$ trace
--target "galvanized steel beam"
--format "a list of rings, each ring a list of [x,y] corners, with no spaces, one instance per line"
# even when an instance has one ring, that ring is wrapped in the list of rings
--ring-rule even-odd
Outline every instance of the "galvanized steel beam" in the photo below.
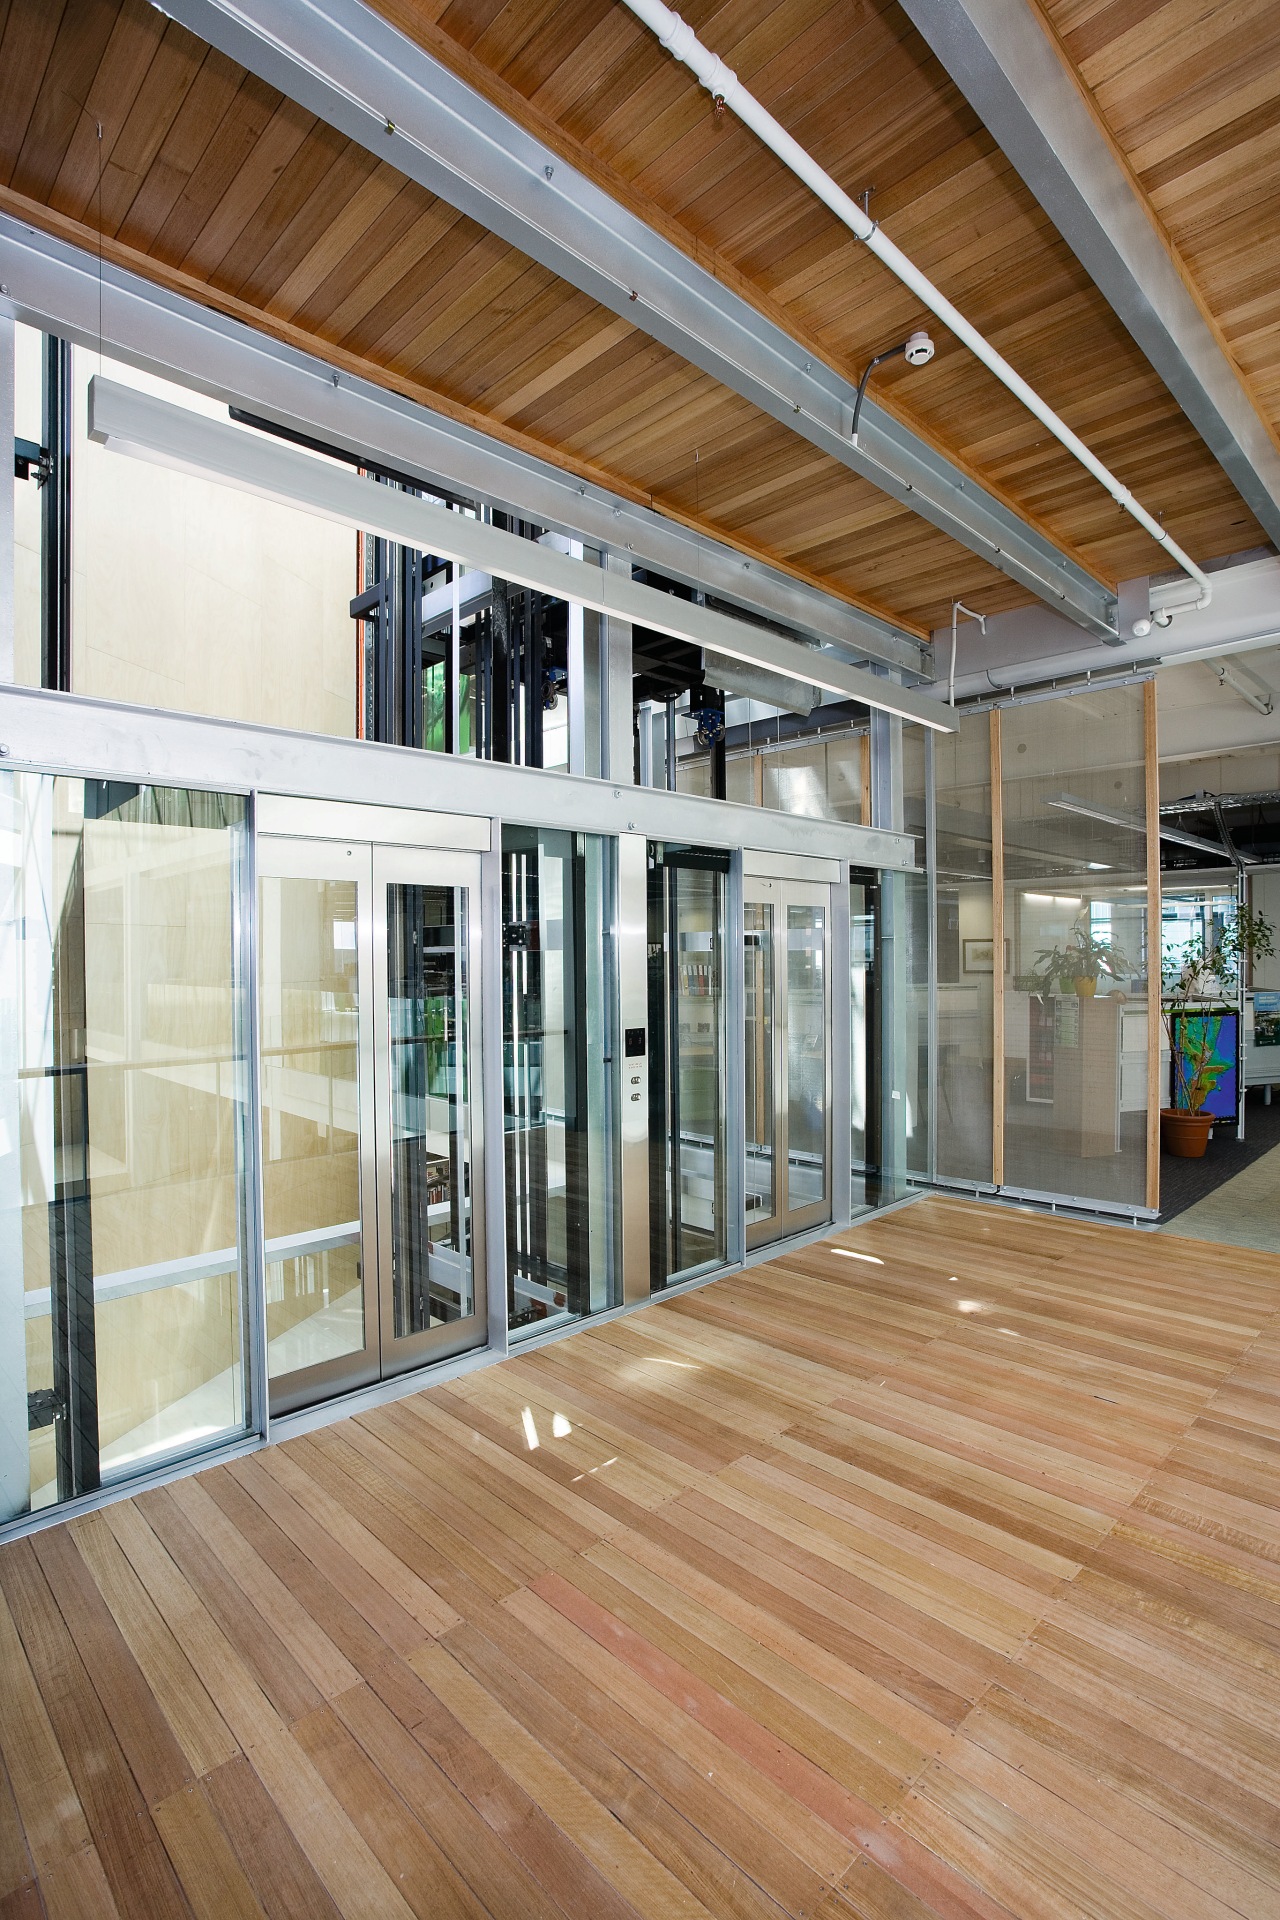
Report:
[[[1280,453],[1228,356],[1184,280],[1126,168],[1117,157],[1031,3],[1012,0],[902,0],[904,9],[1147,357],[1272,540],[1280,543]]]
[[[370,382],[339,373],[322,361],[0,214],[0,311],[107,353],[399,472],[578,539],[613,557],[621,568],[637,563],[803,634],[846,660],[876,660],[923,679],[932,679],[932,645],[808,584],[647,508]]]
[[[861,410],[858,445],[849,436],[856,386],[794,339],[359,0],[167,0],[161,10],[307,109],[731,389],[1107,642],[1116,639],[1115,597],[1091,574],[938,451],[868,399]]]

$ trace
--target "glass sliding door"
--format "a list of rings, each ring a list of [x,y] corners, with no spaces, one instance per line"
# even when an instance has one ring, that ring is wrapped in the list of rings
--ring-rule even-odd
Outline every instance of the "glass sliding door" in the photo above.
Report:
[[[424,1335],[474,1316],[472,1252],[472,1147],[469,1127],[467,889],[390,880],[387,869],[399,856],[386,851],[379,861],[387,962],[385,1061],[388,1069],[389,1151],[378,1167],[385,1191],[379,1211],[390,1230],[381,1269],[384,1283],[382,1322],[390,1327],[397,1357],[402,1363]]]
[[[831,1213],[829,1162],[830,1110],[829,978],[830,893],[827,885],[751,875],[744,880],[744,935],[747,1240],[750,1246],[823,1222]]]
[[[850,1114],[851,1203],[854,1213],[879,1204],[879,999],[877,986],[879,877],[875,871],[852,870],[850,880]]]
[[[759,1220],[771,1220],[777,1212],[777,1169],[775,1123],[774,934],[775,907],[772,901],[747,900],[744,905],[744,1073],[746,1128],[746,1158],[745,1199],[748,1230]]]
[[[724,1104],[726,989],[725,945],[727,853],[650,843],[648,909],[651,1284],[656,1289],[727,1259],[727,1160]]]
[[[242,1353],[247,1222],[245,1012],[241,935],[247,832],[243,797],[127,783],[11,771],[0,775],[0,1390],[0,1520],[91,1492],[135,1470],[245,1430],[247,1415]]]
[[[614,1045],[617,987],[614,941],[615,845],[601,836],[508,825],[503,830],[503,989],[508,1317],[513,1336],[616,1305],[618,1294],[617,1200],[618,1116]]]
[[[273,1411],[280,1413],[482,1342],[485,1336],[476,1173],[479,1162],[479,1086],[470,998],[478,975],[478,933],[473,915],[479,868],[475,855],[264,835],[259,849],[261,1098],[268,1370]]]
[[[830,1072],[828,1026],[828,971],[829,889],[821,886],[810,900],[797,899],[798,888],[789,885],[787,904],[786,1024],[787,1222],[792,1229],[830,1217],[828,1150],[830,1100]]]

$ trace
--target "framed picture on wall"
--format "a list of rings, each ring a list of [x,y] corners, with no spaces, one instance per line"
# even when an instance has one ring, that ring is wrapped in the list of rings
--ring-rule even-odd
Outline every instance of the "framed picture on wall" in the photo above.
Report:
[[[993,938],[965,938],[962,943],[963,955],[963,972],[968,973],[994,973],[994,945]],[[1004,972],[1008,973],[1010,966],[1010,942],[1007,937],[1004,942]]]

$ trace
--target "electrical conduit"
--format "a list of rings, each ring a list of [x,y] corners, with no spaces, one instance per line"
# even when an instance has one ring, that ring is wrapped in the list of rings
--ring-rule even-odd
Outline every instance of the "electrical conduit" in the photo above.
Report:
[[[1209,606],[1212,596],[1211,581],[1125,487],[1002,356],[815,161],[740,82],[732,70],[699,41],[693,29],[660,0],[624,0],[632,12],[654,32],[663,47],[689,68],[717,102],[722,101],[832,212],[966,346],[1148,533],[1199,588],[1198,609]]]

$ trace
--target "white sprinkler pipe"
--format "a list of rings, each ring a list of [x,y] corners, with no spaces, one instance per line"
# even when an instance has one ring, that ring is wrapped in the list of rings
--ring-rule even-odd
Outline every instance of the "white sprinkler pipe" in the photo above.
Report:
[[[948,702],[951,707],[955,707],[955,686],[958,636],[957,631],[958,614],[963,613],[978,624],[984,637],[986,630],[986,617],[970,609],[958,600],[952,602],[951,639]]]
[[[1167,553],[1200,589],[1197,608],[1208,607],[1213,594],[1210,580],[1130,492],[966,318],[813,159],[738,80],[736,74],[699,41],[693,29],[660,0],[624,0],[631,11],[655,33],[663,47],[688,67],[716,101],[722,101],[948,328],[997,377]]]

